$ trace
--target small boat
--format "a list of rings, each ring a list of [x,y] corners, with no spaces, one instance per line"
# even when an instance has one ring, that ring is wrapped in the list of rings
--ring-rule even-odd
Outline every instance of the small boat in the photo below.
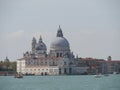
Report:
[[[23,75],[19,73],[20,74],[15,74],[14,78],[23,78]]]
[[[99,74],[97,69],[96,72],[95,78],[101,78],[102,76],[102,74],[100,72]]]
[[[101,78],[103,76],[101,74],[97,74],[96,76],[95,74],[95,78]]]

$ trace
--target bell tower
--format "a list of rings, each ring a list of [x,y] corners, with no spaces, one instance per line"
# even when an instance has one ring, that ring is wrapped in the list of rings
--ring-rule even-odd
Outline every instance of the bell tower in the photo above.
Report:
[[[36,47],[37,42],[35,37],[33,37],[32,44],[32,53],[35,53]]]
[[[112,60],[112,57],[110,56],[108,56],[107,60],[110,61]]]

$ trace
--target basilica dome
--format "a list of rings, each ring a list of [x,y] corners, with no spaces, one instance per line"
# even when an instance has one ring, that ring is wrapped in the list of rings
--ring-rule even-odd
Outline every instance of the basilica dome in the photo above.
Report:
[[[52,41],[51,46],[52,47],[69,47],[69,43],[66,38],[62,37],[57,37]]]
[[[69,43],[65,37],[63,37],[63,34],[61,28],[59,27],[56,38],[53,40],[50,46],[50,48],[55,49],[64,49],[62,48],[66,49],[69,49]]]

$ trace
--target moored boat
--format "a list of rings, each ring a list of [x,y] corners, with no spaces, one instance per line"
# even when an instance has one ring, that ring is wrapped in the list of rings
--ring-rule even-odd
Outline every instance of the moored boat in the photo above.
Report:
[[[19,73],[20,74],[15,74],[14,78],[23,78],[23,75]]]

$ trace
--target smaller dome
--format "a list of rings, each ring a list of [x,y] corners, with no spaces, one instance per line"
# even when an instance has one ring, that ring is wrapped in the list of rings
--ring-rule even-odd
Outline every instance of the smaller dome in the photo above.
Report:
[[[41,35],[38,43],[36,46],[36,50],[47,50],[46,46],[42,40]]]
[[[38,43],[36,46],[36,50],[47,50],[46,45],[43,43]]]

